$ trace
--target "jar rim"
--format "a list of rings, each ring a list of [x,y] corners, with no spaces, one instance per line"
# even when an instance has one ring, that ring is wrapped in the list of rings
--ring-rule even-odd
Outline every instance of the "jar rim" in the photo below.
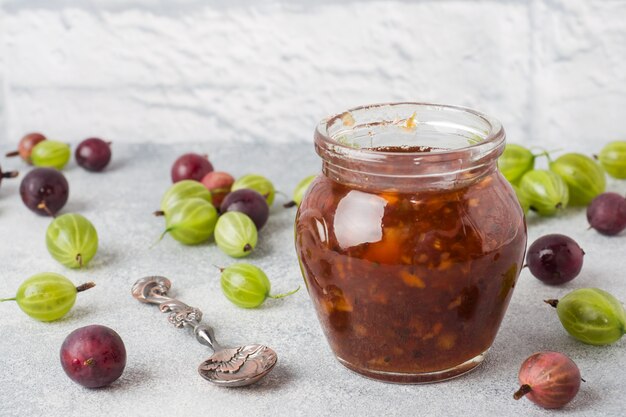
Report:
[[[384,158],[389,158],[409,160],[420,160],[425,163],[430,159],[435,159],[439,162],[461,158],[482,159],[489,155],[495,158],[502,153],[505,140],[505,133],[502,125],[498,120],[483,113],[463,106],[449,105],[420,102],[388,102],[355,107],[321,120],[316,127],[314,138],[317,150],[326,153],[364,162],[370,161],[374,162]],[[330,133],[330,126],[355,112],[379,109],[387,107],[391,108],[400,106],[412,106],[416,108],[470,115],[480,120],[490,128],[484,134],[484,138],[467,146],[449,149],[439,149],[430,152],[416,151],[408,151],[398,152],[368,148],[356,148],[340,141]],[[397,120],[384,121],[384,123],[397,125]]]

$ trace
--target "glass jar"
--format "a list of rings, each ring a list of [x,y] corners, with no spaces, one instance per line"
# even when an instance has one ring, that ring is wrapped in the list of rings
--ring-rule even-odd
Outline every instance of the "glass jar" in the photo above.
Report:
[[[396,103],[355,108],[320,122],[315,133],[315,147],[323,162],[322,172],[310,186],[299,208],[296,220],[296,250],[306,285],[326,337],[338,360],[347,367],[368,377],[391,382],[418,383],[439,381],[459,375],[477,366],[493,343],[522,267],[526,244],[526,226],[523,212],[512,188],[498,171],[496,162],[505,145],[505,133],[499,122],[478,112],[458,107],[416,103]]]

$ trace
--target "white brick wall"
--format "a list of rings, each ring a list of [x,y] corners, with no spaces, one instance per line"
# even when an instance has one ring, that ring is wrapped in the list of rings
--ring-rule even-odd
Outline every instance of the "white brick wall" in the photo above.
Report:
[[[354,105],[391,100],[419,100],[471,106],[501,119],[513,141],[579,150],[599,148],[606,140],[626,137],[626,0],[443,1],[301,0],[94,0],[88,1],[22,0],[0,0],[0,148],[11,146],[25,131],[40,130],[50,136],[74,142],[89,135],[100,135],[115,141],[310,141],[315,123],[322,117]]]

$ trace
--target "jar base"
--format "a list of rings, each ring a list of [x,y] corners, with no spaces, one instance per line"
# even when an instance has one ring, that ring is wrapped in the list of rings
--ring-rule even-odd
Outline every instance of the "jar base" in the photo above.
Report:
[[[473,370],[483,362],[484,358],[488,351],[488,349],[482,353],[467,361],[454,367],[439,371],[419,373],[402,373],[379,371],[365,369],[358,367],[339,357],[336,357],[340,363],[352,371],[368,378],[383,382],[403,384],[425,384],[445,381],[460,376]]]

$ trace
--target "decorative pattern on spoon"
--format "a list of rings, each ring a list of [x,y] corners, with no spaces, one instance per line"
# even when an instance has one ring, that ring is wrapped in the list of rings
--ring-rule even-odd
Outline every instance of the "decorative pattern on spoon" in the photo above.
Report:
[[[257,382],[271,371],[277,362],[277,355],[270,347],[258,344],[246,345],[234,348],[221,348],[216,341],[211,328],[200,323],[202,319],[201,311],[167,295],[172,283],[166,277],[151,276],[139,280],[132,286],[132,296],[140,302],[159,305],[160,310],[165,313],[169,313],[168,319],[176,328],[192,327],[196,338],[200,343],[209,347],[214,351],[213,355],[199,365],[198,371],[203,378],[217,385],[232,387],[245,386]]]

